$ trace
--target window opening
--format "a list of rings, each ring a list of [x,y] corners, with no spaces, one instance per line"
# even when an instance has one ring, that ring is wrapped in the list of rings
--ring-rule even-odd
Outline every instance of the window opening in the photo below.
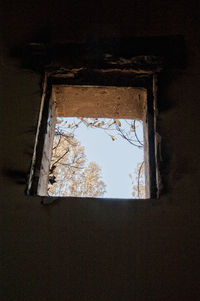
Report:
[[[98,197],[117,198],[144,198],[148,196],[148,188],[145,184],[148,178],[148,166],[145,161],[145,142],[146,138],[143,125],[145,121],[147,96],[146,89],[129,87],[101,86],[54,85],[49,101],[49,107],[47,119],[45,136],[37,189],[37,194],[43,196],[47,195],[52,196]],[[98,163],[96,157],[91,158],[85,153],[85,149],[89,140],[93,142],[93,147],[99,143],[99,149],[93,150],[96,155],[101,154],[100,163]],[[106,164],[101,162],[104,156],[104,161],[108,160]],[[126,165],[126,175],[122,174]],[[90,138],[86,137],[91,129]],[[110,160],[106,157],[110,153]],[[109,161],[113,162],[109,168]],[[111,169],[107,173],[105,169]],[[113,186],[112,190],[109,186]]]
[[[74,120],[74,127],[77,135],[77,123],[80,123],[78,128],[84,125],[86,129],[98,130],[105,134],[104,126],[115,127],[115,136],[111,133],[106,134],[110,141],[114,142],[113,145],[117,142],[116,136],[121,138],[129,144],[138,144],[134,147],[140,150],[141,155],[136,161],[136,166],[130,164],[130,169],[128,181],[132,189],[129,196],[117,194],[113,194],[113,198],[155,198],[157,193],[157,171],[155,145],[154,124],[155,120],[154,109],[154,94],[153,77],[142,77],[134,76],[132,80],[128,78],[117,82],[117,86],[107,85],[89,85],[88,80],[78,85],[75,80],[62,80],[52,79],[46,81],[41,108],[42,116],[39,120],[39,124],[36,139],[36,143],[29,180],[28,189],[28,194],[43,196],[71,196],[84,197],[82,193],[75,194],[69,193],[63,194],[64,189],[55,184],[58,179],[58,165],[65,164],[72,166],[71,170],[76,170],[76,167],[72,165],[73,162],[63,162],[64,158],[70,155],[70,150],[66,149],[60,156],[56,157],[55,150],[60,138],[66,135],[71,142],[70,148],[75,149],[80,144],[84,145],[83,141],[73,133],[67,132],[63,126],[64,122],[68,130],[72,125],[70,120]],[[98,180],[102,185],[98,194],[88,195],[90,197],[100,197],[111,198],[112,194],[107,194],[102,171],[96,167],[96,172],[99,175]],[[81,168],[84,170],[89,164],[96,160],[88,158]],[[134,135],[131,137],[127,137],[127,133],[123,128],[124,124],[129,125],[128,133]],[[61,176],[61,180],[69,185],[70,180],[65,176]],[[122,150],[122,155],[116,155],[118,162],[121,162],[121,157],[126,156]],[[88,138],[81,135],[83,140]],[[114,186],[118,187],[118,183]]]

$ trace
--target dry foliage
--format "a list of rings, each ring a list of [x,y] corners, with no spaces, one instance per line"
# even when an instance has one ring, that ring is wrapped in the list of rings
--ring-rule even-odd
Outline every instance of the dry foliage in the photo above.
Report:
[[[86,157],[84,151],[84,147],[70,134],[65,134],[57,130],[55,135],[50,169],[49,180],[48,194],[52,196],[65,196],[88,197],[100,197],[104,195],[106,186],[101,179],[101,170],[99,166],[94,162],[90,162],[89,164],[86,164]]]
[[[134,171],[134,175],[131,174],[129,175],[131,179],[132,185],[132,195],[134,198],[143,199],[145,198],[145,190],[144,173],[145,172],[144,165],[144,161],[139,163],[138,162],[136,170]]]

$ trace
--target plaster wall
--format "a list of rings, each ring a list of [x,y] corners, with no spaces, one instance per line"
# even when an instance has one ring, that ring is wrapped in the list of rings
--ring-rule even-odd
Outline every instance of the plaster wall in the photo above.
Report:
[[[199,36],[200,32],[199,19],[199,1],[157,1],[120,1],[118,5],[113,1],[76,1],[72,3],[47,1],[12,1],[6,1],[2,4],[3,12],[1,20],[3,29],[1,53],[1,158],[1,191],[0,212],[1,250],[1,301],[90,300],[142,300],[199,300],[199,253],[200,249],[199,188],[199,83],[200,79]],[[75,41],[84,41],[88,38],[175,35],[178,34],[184,36],[186,51],[186,64],[184,69],[172,69],[160,74],[158,81],[158,101],[159,109],[158,128],[162,137],[163,159],[162,171],[164,180],[164,191],[158,200],[128,201],[76,200],[72,198],[61,199],[50,206],[41,206],[41,198],[26,196],[24,192],[26,187],[24,180],[29,170],[33,149],[41,96],[41,78],[39,74],[21,68],[20,61],[11,55],[13,47],[32,41],[64,42]]]

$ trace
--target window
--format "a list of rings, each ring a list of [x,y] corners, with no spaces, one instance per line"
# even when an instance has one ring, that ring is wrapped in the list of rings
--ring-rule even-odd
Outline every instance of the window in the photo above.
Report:
[[[122,129],[120,132],[123,121],[125,120],[136,135],[137,142],[143,146],[143,159],[138,162],[138,166],[137,183],[134,184],[136,198],[152,198],[156,197],[157,191],[157,177],[154,126],[155,121],[154,110],[154,105],[153,76],[148,74],[140,75],[122,70],[118,71],[104,71],[100,70],[88,75],[83,72],[79,78],[74,78],[74,75],[64,74],[57,76],[57,74],[46,75],[37,135],[29,182],[28,193],[44,196],[63,196],[62,189],[51,189],[56,187],[55,169],[57,168],[56,175],[58,178],[58,163],[69,151],[69,147],[63,152],[56,157],[54,151],[63,136],[66,136],[63,126],[65,122],[70,129],[72,122],[62,118],[77,118],[74,127],[81,123],[89,127],[104,129],[106,123],[110,131],[114,125],[124,139],[128,140]],[[138,137],[134,127],[137,123],[141,124],[143,133],[142,142]],[[70,137],[68,132],[68,147],[70,138],[72,145],[77,143]],[[74,174],[77,167],[70,162]],[[109,132],[110,139],[115,141],[115,136]],[[62,132],[59,132],[59,123],[62,123]],[[142,169],[144,172],[144,176],[142,185],[140,182],[142,178]],[[141,188],[145,184],[145,193],[142,193]],[[85,196],[80,194],[69,194],[73,196]],[[65,178],[66,183],[70,181],[68,176]],[[120,194],[117,198],[124,198]],[[69,162],[65,163],[63,161],[63,165],[69,164]],[[101,192],[97,196],[102,197]],[[94,195],[88,196],[96,196],[94,191]],[[106,197],[113,197],[109,195]]]

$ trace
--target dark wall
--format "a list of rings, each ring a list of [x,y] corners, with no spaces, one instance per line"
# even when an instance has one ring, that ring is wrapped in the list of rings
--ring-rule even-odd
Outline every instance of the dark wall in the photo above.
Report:
[[[112,1],[13,1],[6,0],[2,5],[2,15],[1,80],[2,84],[1,95],[1,236],[1,300],[27,301],[72,300],[154,300],[199,300],[199,241],[200,237],[199,202],[199,148],[198,144],[199,122],[199,90],[200,46],[199,1],[157,1]],[[54,42],[83,42],[90,38],[169,36],[178,34],[184,38],[186,58],[185,68],[171,68],[159,76],[159,127],[163,142],[163,172],[165,183],[163,195],[158,200],[132,201],[109,201],[64,199],[48,207],[41,206],[41,198],[27,197],[24,193],[26,187],[24,180],[29,170],[33,148],[40,102],[40,75],[22,68],[20,60],[11,55],[13,48],[33,41]]]

